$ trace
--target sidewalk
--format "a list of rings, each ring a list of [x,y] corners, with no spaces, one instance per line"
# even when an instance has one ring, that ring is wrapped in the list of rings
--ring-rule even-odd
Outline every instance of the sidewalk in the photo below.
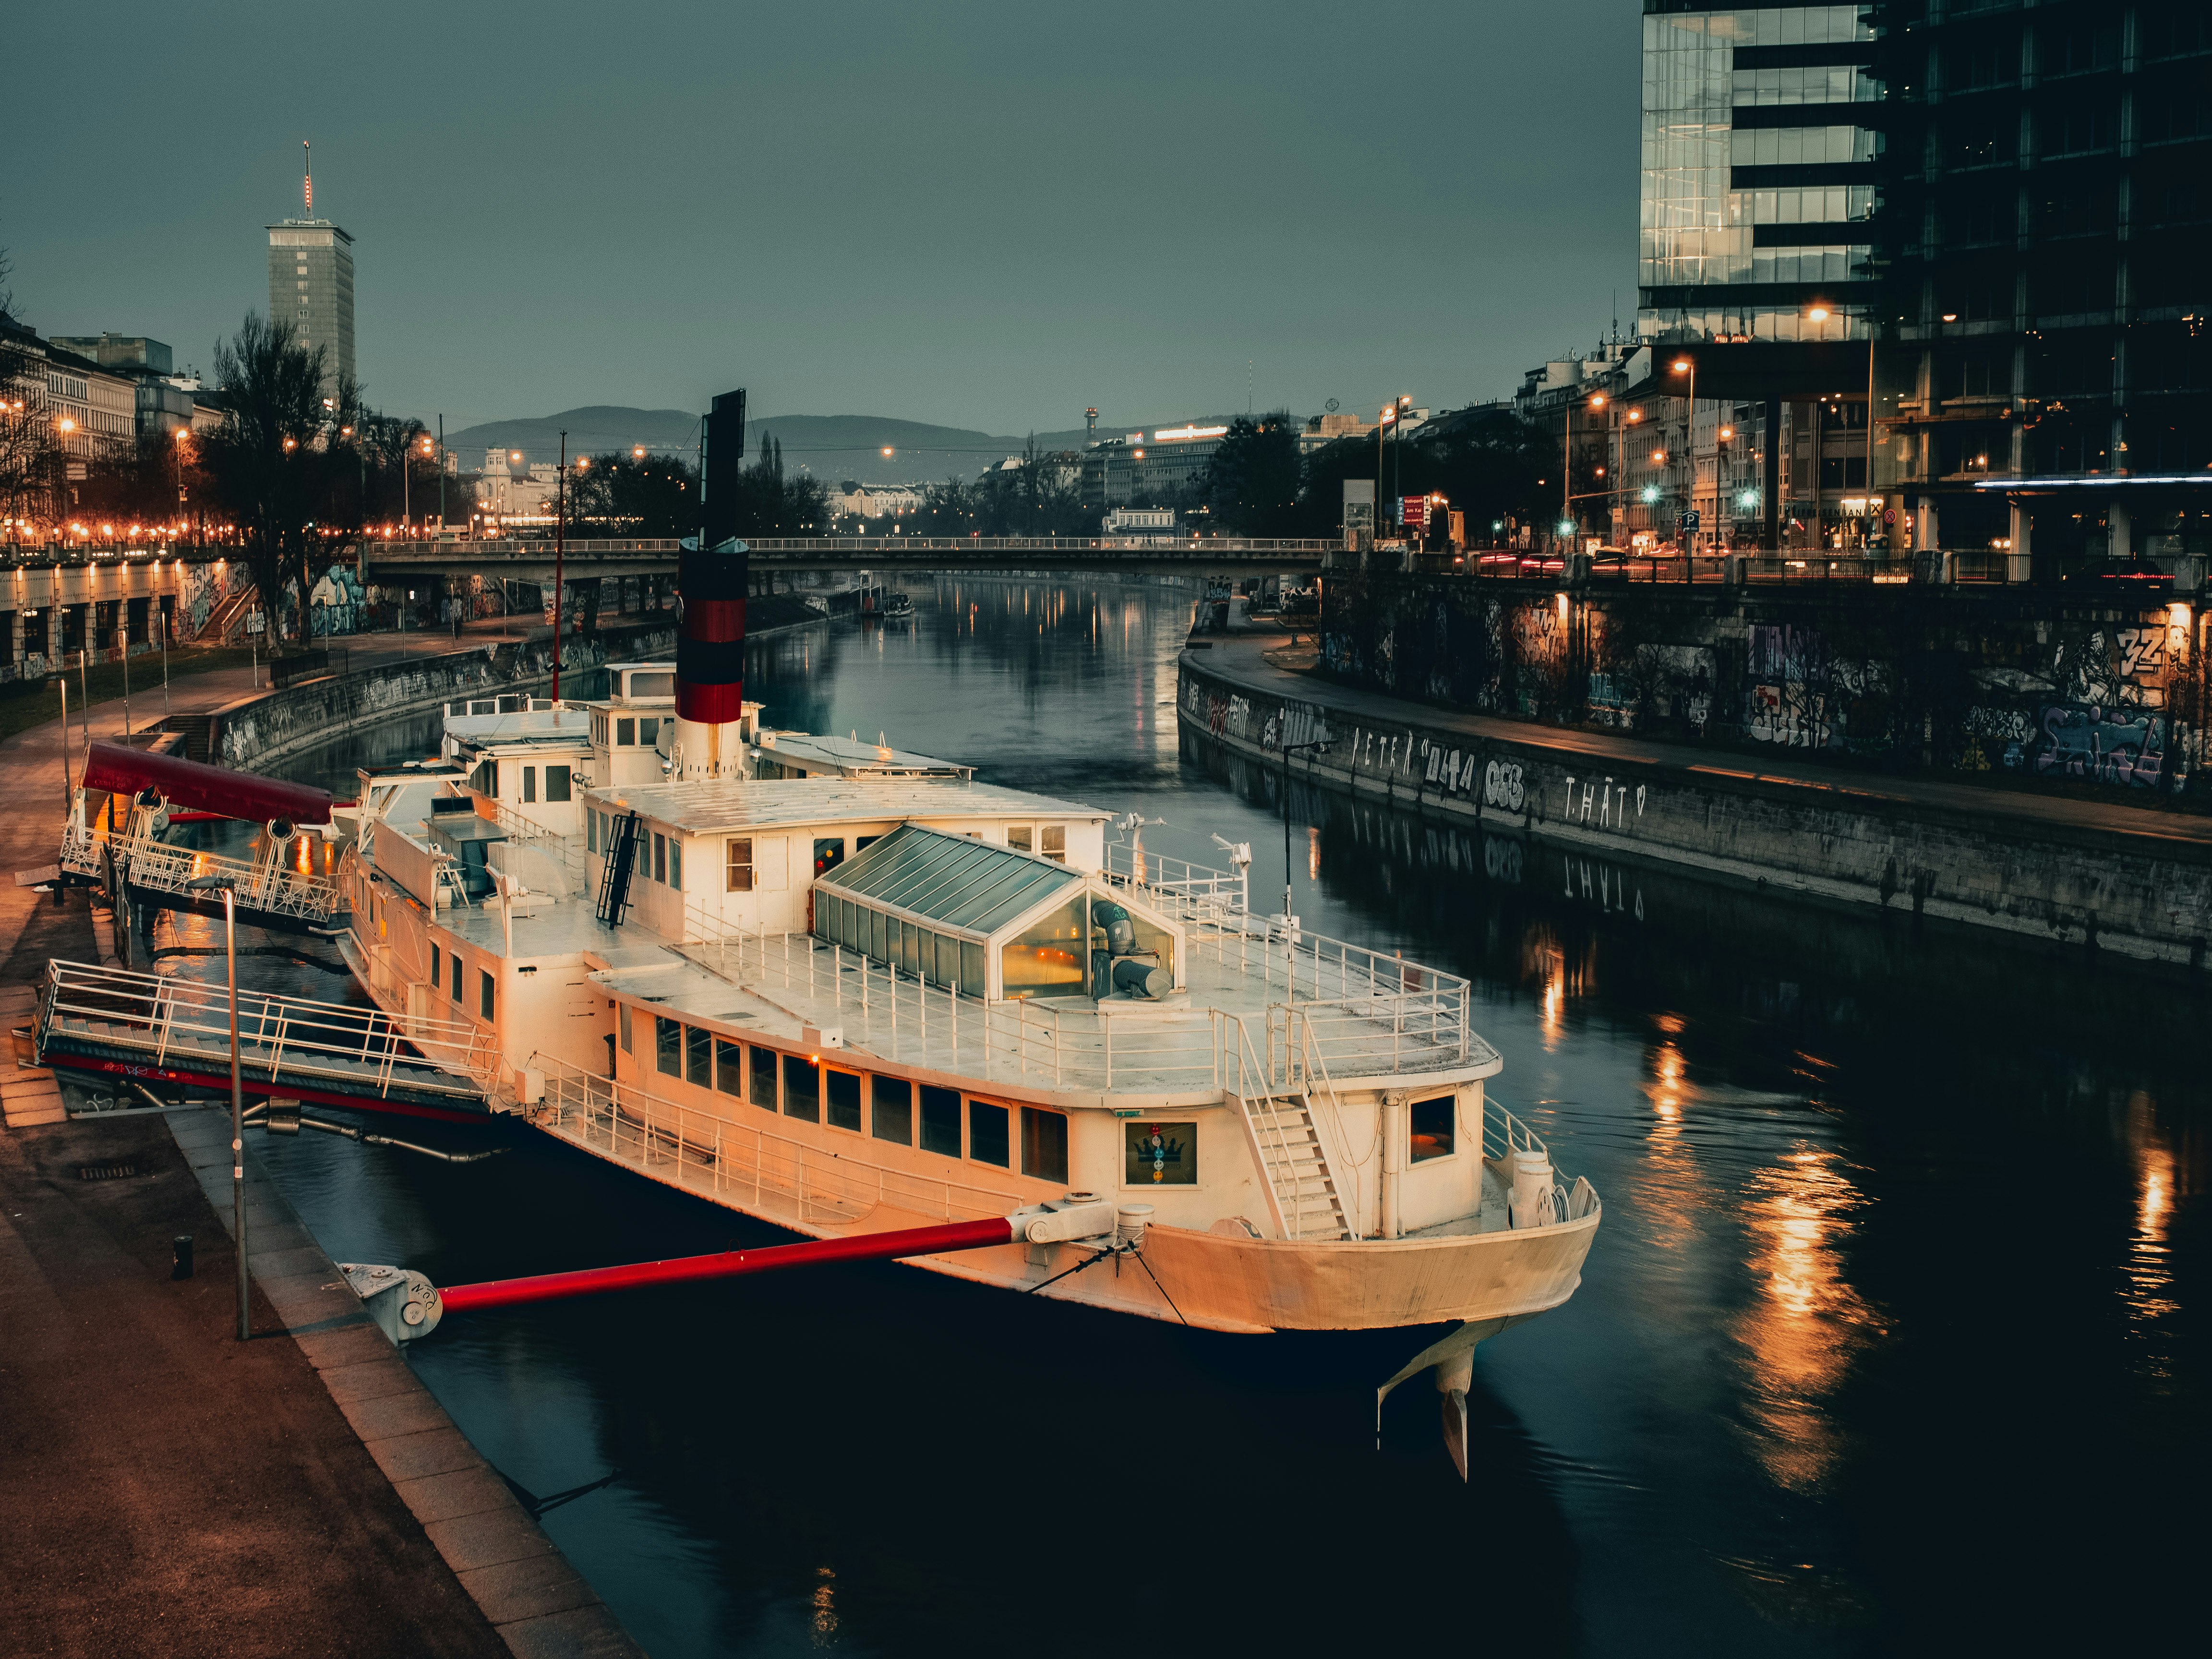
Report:
[[[328,1654],[635,1659],[640,1651],[366,1315],[325,1253],[246,1149],[255,1340],[235,1340],[228,1113],[192,1109],[68,1121],[52,1073],[15,1069],[9,1043],[0,1073],[0,1645],[11,1654],[222,1656]],[[13,872],[52,863],[63,815],[62,733],[58,718],[0,743],[0,781],[17,809],[0,818],[0,1024],[29,1024],[35,985],[50,957],[99,960],[88,890],[45,896],[14,885]],[[374,636],[356,643],[352,668],[468,648],[514,635],[481,626],[451,635]],[[171,686],[171,712],[211,710],[252,693],[247,669],[201,674]],[[170,1239],[185,1232],[196,1241],[196,1277],[170,1280]],[[122,734],[120,700],[89,710],[95,740]],[[83,737],[73,708],[70,756],[81,766]],[[148,723],[143,693],[132,697],[133,727]]]
[[[1184,665],[1272,697],[1293,699],[1322,708],[1346,723],[1449,732],[1496,744],[1516,744],[1622,768],[1650,767],[1676,769],[1711,783],[1726,781],[1778,787],[1790,793],[1836,796],[2034,828],[2148,840],[2177,848],[2212,848],[2212,818],[2145,805],[2082,799],[1919,775],[1865,771],[1789,758],[1789,750],[1778,749],[1770,756],[1633,738],[1605,731],[1546,726],[1429,705],[1341,684],[1267,660],[1285,642],[1283,635],[1209,635],[1212,649],[1184,653]]]

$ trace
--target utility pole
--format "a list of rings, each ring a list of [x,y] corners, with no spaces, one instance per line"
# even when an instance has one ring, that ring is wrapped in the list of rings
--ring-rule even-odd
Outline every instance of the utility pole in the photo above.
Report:
[[[440,507],[439,535],[442,537],[446,512],[445,481],[446,476],[446,453],[444,447],[442,411],[437,415],[438,430],[439,500]]]

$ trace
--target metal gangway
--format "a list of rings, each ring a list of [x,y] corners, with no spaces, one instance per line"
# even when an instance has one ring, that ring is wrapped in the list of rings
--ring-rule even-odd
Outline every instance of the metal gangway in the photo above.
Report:
[[[180,847],[156,839],[143,828],[149,816],[140,810],[125,833],[110,835],[99,827],[73,821],[65,825],[58,862],[62,872],[105,884],[111,855],[115,876],[135,902],[221,916],[221,896],[190,886],[193,881],[213,874],[232,878],[238,921],[277,931],[297,933],[333,927],[348,910],[340,884],[332,876],[296,871],[283,862],[280,846],[259,860],[245,860]]]
[[[492,1033],[469,1021],[418,1017],[397,1019],[380,1009],[240,989],[237,1017],[243,1090],[257,1097],[277,1095],[337,1106],[411,1109],[457,1117],[502,1109],[510,1103],[500,1083],[498,1052]],[[179,1084],[228,1093],[230,1077],[230,1010],[228,988],[190,979],[54,960],[40,985],[34,1036],[41,1065]]]

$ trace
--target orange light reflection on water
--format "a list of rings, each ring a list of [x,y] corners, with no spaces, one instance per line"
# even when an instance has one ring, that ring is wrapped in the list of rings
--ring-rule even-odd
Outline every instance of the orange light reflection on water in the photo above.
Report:
[[[1834,1152],[1801,1142],[1775,1165],[1756,1172],[1746,1185],[1743,1216],[1749,1248],[1747,1263],[1759,1295],[1738,1319],[1735,1334],[1748,1355],[1754,1385],[1748,1406],[1759,1431],[1753,1451],[1773,1480],[1787,1488],[1803,1492],[1820,1486],[1841,1452],[1840,1434],[1821,1402],[1838,1388],[1856,1352],[1879,1334],[1877,1318],[1844,1275],[1841,1249],[1854,1228],[1850,1216],[1866,1201]]]

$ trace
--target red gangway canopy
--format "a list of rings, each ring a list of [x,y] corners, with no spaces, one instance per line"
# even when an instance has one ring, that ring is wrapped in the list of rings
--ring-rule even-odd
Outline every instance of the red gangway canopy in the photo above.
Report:
[[[167,755],[154,755],[112,744],[95,742],[90,745],[83,776],[84,787],[128,795],[152,787],[173,805],[255,823],[280,817],[301,824],[325,824],[331,821],[332,796],[311,786],[258,776]]]

